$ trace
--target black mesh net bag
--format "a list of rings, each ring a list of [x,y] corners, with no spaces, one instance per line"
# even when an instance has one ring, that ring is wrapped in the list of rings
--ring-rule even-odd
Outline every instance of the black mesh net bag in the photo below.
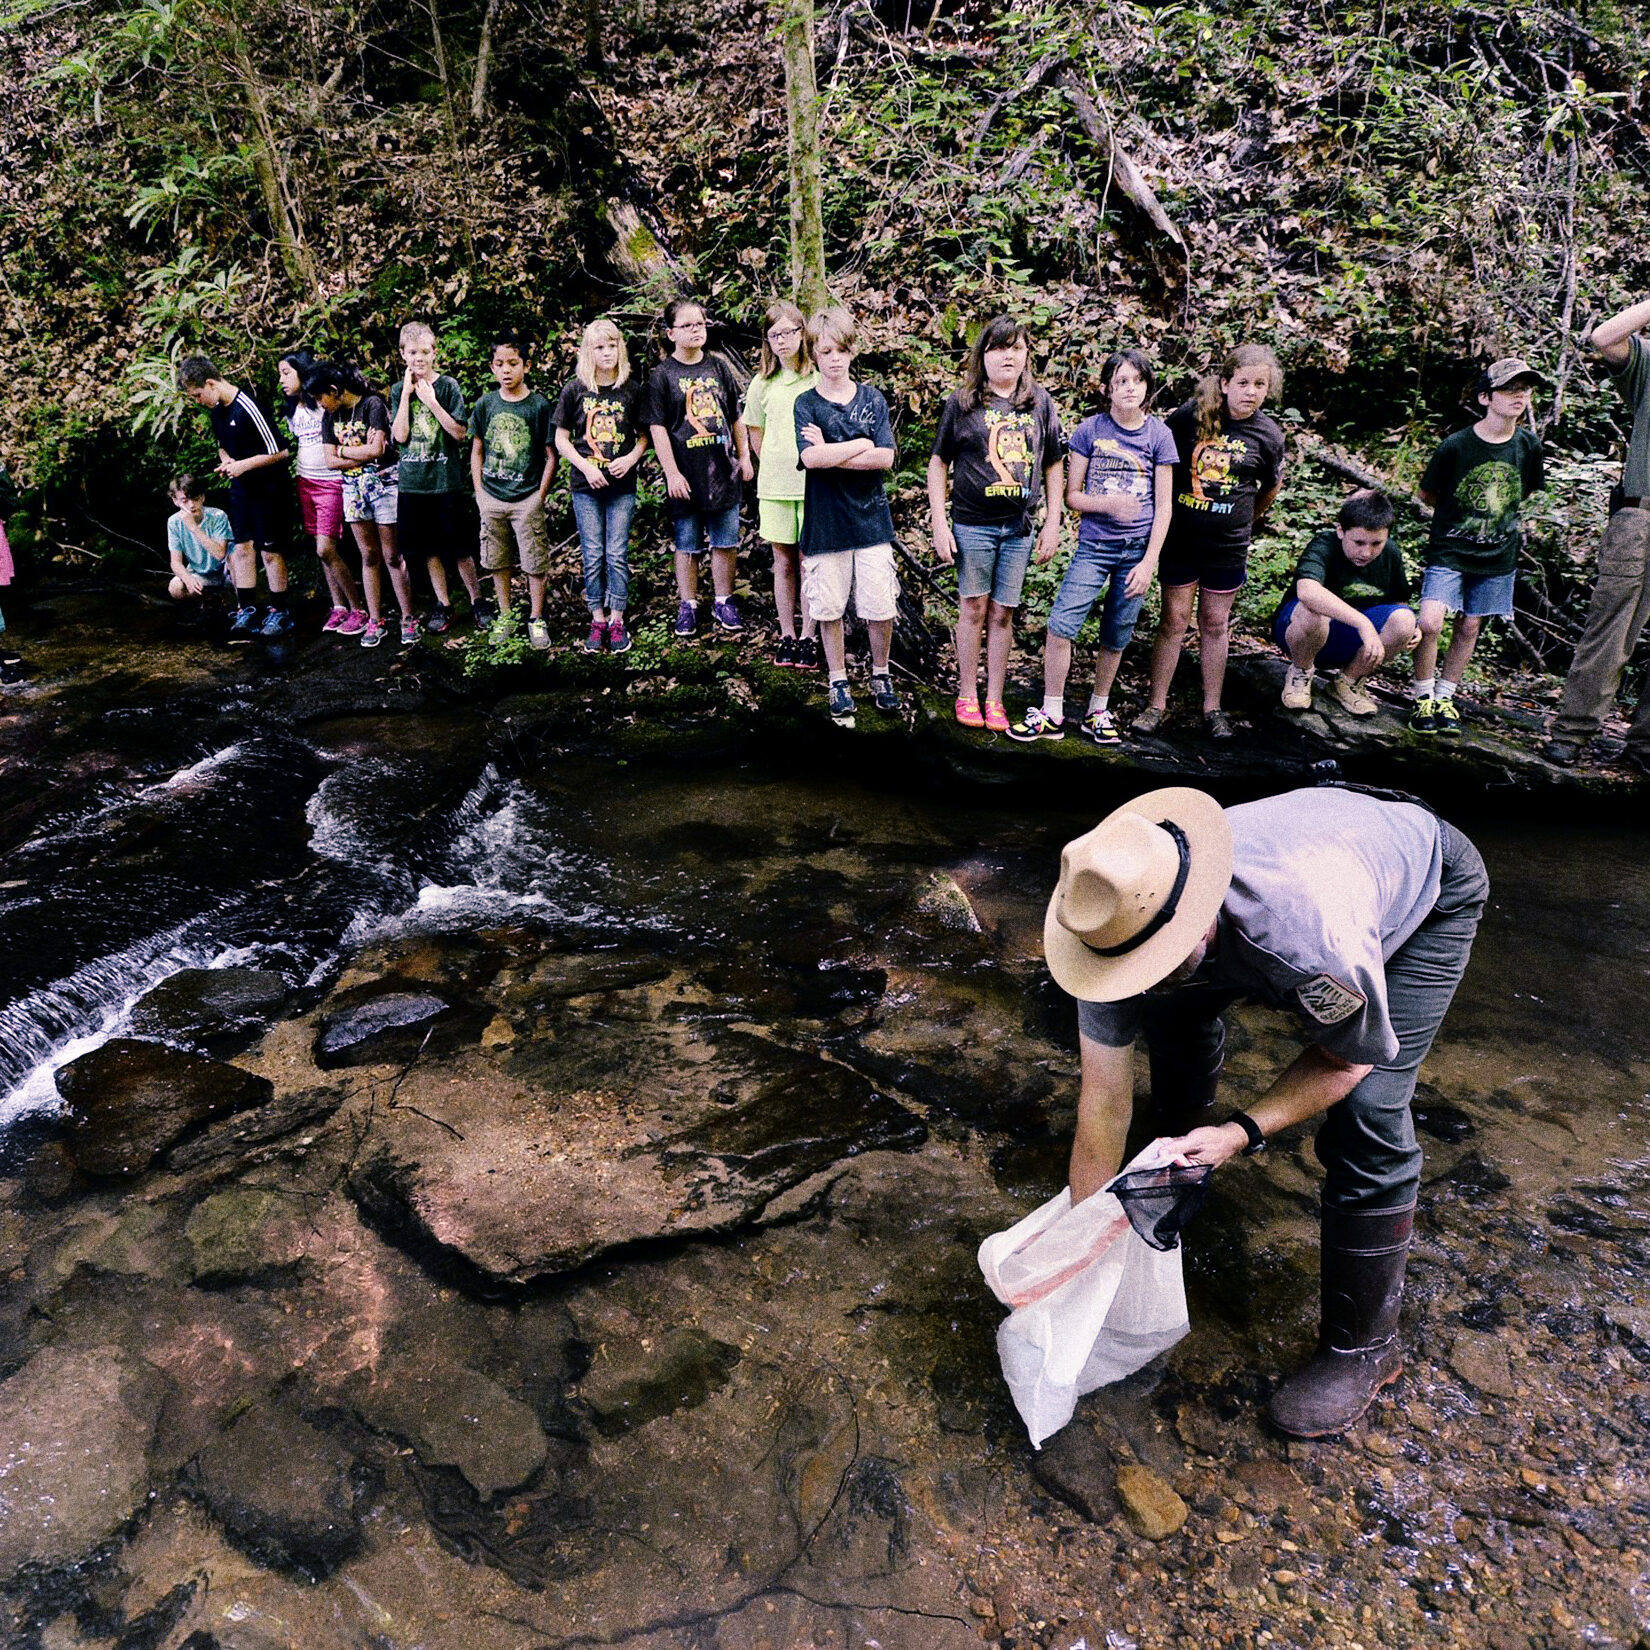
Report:
[[[1149,1245],[1163,1252],[1177,1247],[1183,1228],[1199,1213],[1205,1202],[1212,1165],[1172,1166],[1138,1170],[1117,1176],[1107,1187],[1119,1200],[1135,1232]]]

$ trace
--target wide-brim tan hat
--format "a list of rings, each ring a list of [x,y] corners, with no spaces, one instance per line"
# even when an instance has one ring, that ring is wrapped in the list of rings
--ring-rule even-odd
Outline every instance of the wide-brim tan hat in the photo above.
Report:
[[[1230,884],[1233,860],[1231,828],[1221,807],[1210,795],[1192,788],[1176,787],[1151,791],[1123,805],[1062,850],[1060,876],[1045,919],[1045,958],[1055,981],[1082,1001],[1115,1001],[1135,995],[1160,982],[1191,954],[1218,913]]]

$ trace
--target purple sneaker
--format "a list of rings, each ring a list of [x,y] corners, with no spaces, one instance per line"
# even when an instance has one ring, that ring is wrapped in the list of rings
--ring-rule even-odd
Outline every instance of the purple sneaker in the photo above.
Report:
[[[740,633],[744,628],[734,600],[730,598],[713,602],[713,617],[717,628],[730,633]]]
[[[696,604],[684,600],[680,602],[674,632],[679,637],[689,637],[697,634],[698,622]]]
[[[587,637],[584,644],[584,650],[588,653],[600,653],[606,644],[608,632],[606,622],[592,619]]]

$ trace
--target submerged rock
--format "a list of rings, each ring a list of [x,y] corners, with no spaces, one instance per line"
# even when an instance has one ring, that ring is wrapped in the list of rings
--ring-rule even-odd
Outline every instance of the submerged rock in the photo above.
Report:
[[[240,1068],[151,1042],[121,1037],[62,1067],[55,1076],[59,1091],[67,1104],[70,1151],[85,1174],[101,1177],[121,1177],[143,1173],[165,1149],[208,1120],[268,1103],[274,1091],[270,1081]]]
[[[1450,1366],[1458,1376],[1486,1395],[1504,1398],[1516,1397],[1516,1387],[1506,1343],[1492,1335],[1464,1332],[1456,1336],[1450,1355]]]
[[[354,1459],[348,1452],[295,1413],[276,1406],[259,1405],[240,1417],[202,1451],[193,1476],[198,1495],[232,1542],[261,1564],[317,1580],[329,1573],[360,1548],[361,1532],[355,1509]]]
[[[1184,1525],[1190,1510],[1175,1490],[1155,1472],[1144,1466],[1127,1463],[1117,1469],[1116,1485],[1125,1515],[1135,1531],[1148,1540],[1161,1541],[1176,1532]]]
[[[294,1201],[292,1197],[264,1187],[242,1186],[226,1190],[205,1198],[190,1215],[184,1230],[192,1260],[191,1273],[195,1283],[212,1286],[259,1281],[271,1273],[291,1265],[304,1254],[305,1245],[290,1216]]]
[[[438,1357],[389,1363],[375,1373],[354,1377],[346,1391],[362,1418],[375,1429],[408,1439],[423,1465],[454,1467],[484,1501],[501,1490],[517,1489],[536,1474],[548,1458],[548,1441],[533,1411],[484,1374]]]
[[[579,1395],[592,1412],[603,1435],[617,1436],[678,1409],[695,1407],[725,1383],[741,1355],[738,1349],[690,1327],[653,1336],[611,1337],[603,1342],[579,1388]]]
[[[56,1565],[76,1558],[117,1530],[143,1504],[147,1491],[147,1450],[160,1407],[159,1382],[113,1347],[73,1350],[46,1347],[0,1387],[0,1577],[10,1576],[24,1563]]]
[[[445,999],[432,993],[380,992],[337,1007],[323,1016],[315,1047],[315,1063],[324,1070],[343,1065],[411,1059],[420,1049],[429,1023],[450,1012],[451,1006]]]
[[[1116,1470],[1114,1455],[1090,1425],[1075,1419],[1032,1454],[1032,1474],[1044,1487],[1093,1523],[1105,1524],[1120,1508],[1115,1486]]]
[[[217,969],[193,968],[180,971],[157,984],[133,1009],[130,1024],[135,1035],[159,1038],[211,1054],[231,1053],[277,1015],[289,996],[284,978],[273,971],[235,968]]]

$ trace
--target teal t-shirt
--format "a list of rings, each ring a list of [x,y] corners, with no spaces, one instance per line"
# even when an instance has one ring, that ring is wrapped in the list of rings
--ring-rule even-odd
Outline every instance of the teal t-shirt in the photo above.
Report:
[[[1409,601],[1409,583],[1395,534],[1390,532],[1384,549],[1374,560],[1360,568],[1347,558],[1334,528],[1318,532],[1300,558],[1295,569],[1296,582],[1304,579],[1319,582],[1335,596],[1360,611],[1377,606],[1402,603]]]
[[[545,396],[531,391],[519,401],[508,401],[495,389],[478,400],[470,417],[470,434],[482,442],[482,482],[485,492],[504,503],[515,503],[529,497],[541,487],[552,429],[553,409]]]
[[[408,438],[399,448],[399,492],[427,494],[468,491],[470,486],[467,447],[443,428],[431,409],[415,397],[409,412]],[[443,409],[461,425],[467,422],[468,408],[460,386],[451,376],[439,375],[433,382],[434,395]],[[396,382],[389,395],[389,410],[392,424],[397,416],[404,389],[404,379]]]
[[[1531,431],[1520,426],[1505,443],[1485,443],[1470,426],[1445,439],[1431,458],[1420,484],[1421,491],[1436,499],[1426,563],[1477,578],[1500,577],[1515,571],[1520,542],[1519,509],[1524,499],[1544,486],[1541,442]]]
[[[168,521],[168,548],[170,553],[176,554],[190,571],[205,576],[222,569],[226,563],[213,557],[190,530],[181,511],[174,514]],[[220,509],[208,506],[203,512],[201,528],[206,535],[222,542],[229,548],[234,547],[233,531],[227,515]]]

